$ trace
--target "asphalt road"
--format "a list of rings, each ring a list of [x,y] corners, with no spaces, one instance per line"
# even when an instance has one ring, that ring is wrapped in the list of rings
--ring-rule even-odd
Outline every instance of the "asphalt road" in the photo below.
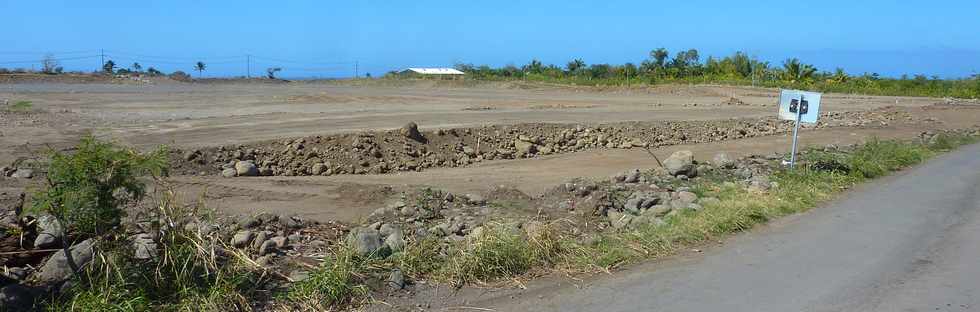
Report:
[[[980,147],[980,143],[942,156],[912,170],[860,187],[829,205],[738,237],[704,255],[666,263],[645,265],[579,286],[529,288],[521,297],[472,300],[470,305],[501,311],[897,311],[980,311],[980,222],[977,211],[980,207]]]

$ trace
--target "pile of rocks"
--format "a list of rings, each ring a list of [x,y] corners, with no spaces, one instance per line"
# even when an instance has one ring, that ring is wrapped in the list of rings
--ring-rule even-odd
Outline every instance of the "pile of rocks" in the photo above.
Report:
[[[792,123],[771,118],[741,119],[706,121],[668,121],[620,123],[595,126],[557,124],[524,124],[508,126],[501,125],[472,128],[419,131],[417,123],[410,123],[398,130],[308,137],[249,145],[228,146],[175,153],[175,171],[191,174],[202,172],[230,177],[261,175],[293,176],[298,175],[373,174],[397,171],[416,171],[434,167],[461,167],[488,160],[524,158],[592,149],[623,149],[711,142],[784,133],[792,131]],[[804,126],[810,128],[887,125],[891,122],[914,120],[912,116],[904,112],[867,111],[825,113],[818,124]]]

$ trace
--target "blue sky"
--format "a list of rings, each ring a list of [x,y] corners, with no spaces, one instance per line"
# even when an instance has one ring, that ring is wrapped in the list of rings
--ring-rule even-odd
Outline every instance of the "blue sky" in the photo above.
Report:
[[[260,74],[269,66],[281,66],[287,76],[350,76],[357,61],[360,72],[379,75],[388,70],[412,66],[450,66],[456,62],[493,65],[524,64],[534,57],[548,63],[563,64],[575,57],[590,63],[640,63],[651,49],[665,47],[672,52],[696,47],[703,57],[725,55],[740,50],[776,64],[793,55],[826,71],[841,66],[851,73],[876,72],[894,77],[904,73],[964,77],[980,71],[980,2],[974,1],[616,1],[349,1],[84,1],[0,0],[4,26],[0,28],[0,67],[30,67],[31,63],[9,63],[38,59],[47,51],[60,58],[81,58],[62,62],[68,70],[90,70],[99,65],[99,58],[88,58],[103,49],[116,63],[128,65],[135,61],[167,71],[190,70],[197,59],[210,65],[204,76],[245,75],[245,54],[254,55],[251,74]]]

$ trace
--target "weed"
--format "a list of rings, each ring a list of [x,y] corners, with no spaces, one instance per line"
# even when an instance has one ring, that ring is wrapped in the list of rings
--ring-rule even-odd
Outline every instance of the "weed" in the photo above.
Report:
[[[364,259],[358,257],[353,249],[348,247],[342,247],[334,251],[333,257],[325,261],[315,270],[310,274],[309,278],[294,284],[285,295],[292,306],[305,310],[315,310],[319,311],[328,310],[333,307],[351,302],[355,298],[367,294],[367,287],[357,281],[357,275],[361,273],[366,264]]]

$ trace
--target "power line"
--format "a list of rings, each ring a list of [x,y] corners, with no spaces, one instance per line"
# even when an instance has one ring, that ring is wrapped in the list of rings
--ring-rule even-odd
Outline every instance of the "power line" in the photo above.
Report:
[[[73,60],[88,59],[92,58],[99,57],[99,55],[91,55],[87,56],[72,57],[64,58],[50,58],[51,60],[58,61],[64,61]],[[6,61],[0,62],[0,64],[12,64],[33,63],[37,63],[42,62],[46,59],[36,59],[32,60],[12,61]]]

